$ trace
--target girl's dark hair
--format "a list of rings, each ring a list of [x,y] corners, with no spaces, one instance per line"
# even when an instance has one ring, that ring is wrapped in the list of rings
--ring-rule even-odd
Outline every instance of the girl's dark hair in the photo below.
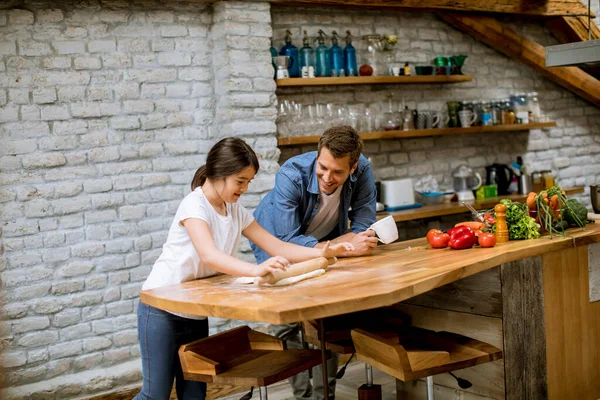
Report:
[[[191,184],[191,189],[194,190],[198,187],[203,185],[207,178],[212,180],[227,177],[242,171],[245,167],[252,166],[257,173],[259,169],[259,163],[256,155],[250,146],[241,139],[234,137],[229,137],[221,140],[212,147],[207,156],[206,164],[198,169],[195,174]]]

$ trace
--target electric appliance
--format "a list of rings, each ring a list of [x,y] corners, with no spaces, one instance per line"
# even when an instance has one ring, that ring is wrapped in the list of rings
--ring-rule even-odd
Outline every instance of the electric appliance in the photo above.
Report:
[[[415,205],[415,199],[412,180],[408,178],[407,179],[391,180],[381,182],[381,199],[385,206],[386,210],[392,211],[406,208],[417,207],[421,205]]]
[[[485,167],[486,171],[486,185],[497,185],[497,191],[498,195],[504,195],[509,194],[508,188],[515,174],[514,173],[511,168],[504,164],[494,164]]]
[[[476,199],[475,198],[472,192],[482,186],[483,181],[480,174],[476,172],[474,172],[472,168],[465,164],[464,164],[457,167],[452,173],[454,189],[457,195],[459,201],[467,201]]]

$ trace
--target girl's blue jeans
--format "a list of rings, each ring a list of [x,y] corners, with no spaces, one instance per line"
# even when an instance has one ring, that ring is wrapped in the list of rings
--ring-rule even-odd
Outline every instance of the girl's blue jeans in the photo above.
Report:
[[[180,317],[144,304],[140,302],[138,308],[138,336],[141,352],[143,375],[143,385],[141,391],[133,400],[168,400],[172,389],[173,382],[175,378],[177,396],[179,400],[204,400],[206,393],[206,383],[184,380],[178,353],[179,346],[208,336],[208,319],[196,320]]]

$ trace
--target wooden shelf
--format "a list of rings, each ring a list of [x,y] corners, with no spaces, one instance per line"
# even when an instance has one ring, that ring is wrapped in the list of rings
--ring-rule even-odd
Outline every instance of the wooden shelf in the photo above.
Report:
[[[418,208],[389,212],[386,211],[377,213],[377,220],[382,219],[390,215],[393,216],[396,222],[401,222],[459,214],[466,213],[470,211],[459,202],[452,202],[432,205],[428,205]],[[501,199],[510,199],[514,201],[522,202],[526,200],[527,195],[517,194],[512,194],[481,200],[469,201],[468,203],[478,210],[492,209]],[[579,194],[584,193],[584,187],[576,187],[568,189],[564,189],[567,195]]]
[[[289,78],[276,80],[277,87],[292,87],[333,85],[351,85],[374,84],[409,84],[440,83],[450,83],[467,82],[472,81],[472,76],[468,75],[418,75],[416,76],[369,76],[347,77],[332,77],[310,78]]]
[[[410,130],[406,131],[394,130],[388,131],[366,132],[359,133],[363,140],[391,139],[396,138],[407,138],[464,134],[469,134],[499,132],[524,131],[534,129],[550,128],[556,126],[556,122],[544,122],[542,123],[516,124],[505,125],[479,126],[464,128],[449,128]],[[278,146],[282,147],[289,146],[318,143],[320,136],[317,135],[313,136],[278,137]]]

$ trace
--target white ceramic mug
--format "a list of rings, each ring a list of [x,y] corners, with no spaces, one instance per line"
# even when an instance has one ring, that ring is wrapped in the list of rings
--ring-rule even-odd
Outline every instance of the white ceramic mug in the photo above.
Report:
[[[388,244],[398,239],[398,230],[395,222],[393,216],[389,216],[382,219],[371,225],[369,229],[373,229],[381,242],[385,244]]]
[[[468,110],[462,110],[458,112],[459,117],[460,121],[461,127],[470,127],[477,119],[477,114],[473,113],[472,111],[467,109]]]

